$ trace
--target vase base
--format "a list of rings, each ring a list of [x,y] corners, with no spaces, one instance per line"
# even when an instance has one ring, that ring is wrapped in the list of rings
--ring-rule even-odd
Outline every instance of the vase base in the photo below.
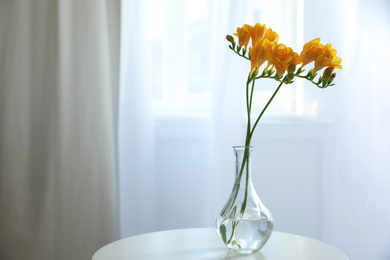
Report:
[[[230,251],[236,254],[243,254],[243,255],[255,253],[259,251],[260,251],[260,249],[252,250],[237,250],[230,248],[229,249]]]
[[[220,237],[224,240],[225,244],[228,248],[230,250],[236,253],[243,254],[249,254],[257,252],[263,247],[271,235],[273,227],[273,221],[271,217],[269,218],[255,219],[249,220],[247,219],[235,220],[228,218],[222,218],[222,216],[219,216],[216,223],[219,228],[218,232]],[[249,211],[245,214],[252,215],[255,214]]]

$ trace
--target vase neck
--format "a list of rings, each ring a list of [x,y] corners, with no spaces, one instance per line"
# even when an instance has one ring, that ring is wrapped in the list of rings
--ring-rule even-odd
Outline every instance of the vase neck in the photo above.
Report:
[[[235,154],[236,162],[236,178],[241,178],[239,177],[245,176],[250,178],[251,176],[251,156],[253,147],[251,146],[234,146],[233,149]]]

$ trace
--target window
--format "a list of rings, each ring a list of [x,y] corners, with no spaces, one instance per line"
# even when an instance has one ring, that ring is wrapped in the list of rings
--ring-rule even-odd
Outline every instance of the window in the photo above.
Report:
[[[214,1],[208,0],[187,0],[183,1],[165,0],[150,0],[150,22],[152,46],[152,61],[151,75],[153,75],[153,104],[157,114],[192,113],[209,113],[212,93],[212,45],[214,5]],[[248,0],[243,14],[239,14],[240,25],[245,23],[253,24],[257,22],[264,23],[269,27],[278,32],[280,36],[280,41],[290,46],[296,51],[303,47],[303,0],[287,1],[270,1]],[[299,115],[303,113],[303,82],[298,79],[296,83],[287,86],[281,91],[273,102],[273,108],[270,113],[276,115]],[[272,80],[264,80],[257,82],[260,86],[254,97],[254,102],[259,104],[259,108],[269,99],[276,87],[276,82]],[[233,33],[236,28],[231,28]]]

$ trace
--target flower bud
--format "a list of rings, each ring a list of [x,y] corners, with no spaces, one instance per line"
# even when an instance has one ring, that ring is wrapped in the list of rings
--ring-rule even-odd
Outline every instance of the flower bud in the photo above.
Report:
[[[290,82],[294,79],[294,75],[295,76],[293,72],[291,72],[287,74],[287,78],[289,83],[292,83]]]
[[[336,73],[332,73],[331,77],[330,75],[329,84],[331,84],[332,83],[336,76]]]
[[[334,67],[329,67],[324,71],[323,76],[324,81],[328,81],[330,78],[334,70]]]
[[[234,39],[231,35],[227,35],[226,38],[229,42],[234,43]]]
[[[288,68],[288,73],[294,73],[296,69],[296,64],[293,63],[289,65]]]

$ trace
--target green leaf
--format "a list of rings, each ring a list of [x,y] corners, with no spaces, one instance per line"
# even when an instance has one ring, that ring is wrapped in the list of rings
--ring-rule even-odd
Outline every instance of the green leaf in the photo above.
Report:
[[[240,243],[239,245],[236,240],[233,240],[232,242],[232,246],[237,245],[238,248],[241,249]]]
[[[226,244],[226,239],[227,241],[226,234],[226,227],[223,223],[219,228],[219,232],[222,239],[225,244]]]
[[[320,76],[318,81],[318,85],[319,84],[323,82],[323,78],[324,77]]]
[[[240,212],[243,216],[244,213],[246,208],[247,200],[245,199],[242,204],[242,206]]]
[[[306,69],[299,68],[297,72],[296,71],[296,75],[298,75],[304,72],[305,70]]]

